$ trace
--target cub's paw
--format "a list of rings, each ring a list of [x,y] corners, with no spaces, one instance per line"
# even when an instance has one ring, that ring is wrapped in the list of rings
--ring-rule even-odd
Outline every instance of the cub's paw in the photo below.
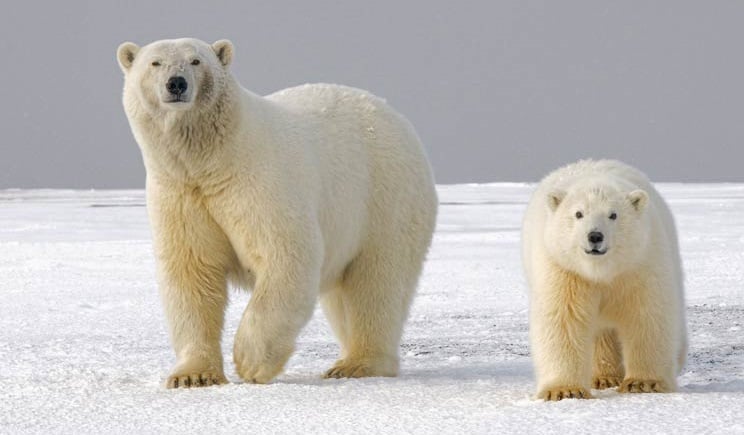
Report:
[[[215,385],[227,384],[228,382],[224,375],[218,372],[212,372],[209,371],[205,372],[179,373],[170,374],[166,382],[167,389],[205,387]]]
[[[614,376],[594,376],[592,382],[593,388],[599,390],[617,387],[621,384],[623,378]]]
[[[624,380],[620,385],[618,391],[622,393],[662,393],[671,391],[668,387],[665,382],[657,380],[651,380],[630,378]]]
[[[590,399],[592,396],[589,391],[582,387],[578,386],[557,386],[544,389],[538,393],[537,397],[546,401],[559,401],[565,399]]]
[[[374,377],[395,377],[398,373],[398,363],[397,359],[387,358],[389,359],[374,363],[366,360],[350,359],[342,359],[337,361],[332,368],[327,371],[323,376],[325,378],[351,378]]]

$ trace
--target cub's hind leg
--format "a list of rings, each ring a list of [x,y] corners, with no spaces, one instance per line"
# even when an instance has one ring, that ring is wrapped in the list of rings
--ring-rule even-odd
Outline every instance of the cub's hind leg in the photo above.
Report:
[[[593,371],[592,384],[594,389],[602,389],[618,387],[622,381],[624,376],[624,372],[621,347],[615,331],[611,329],[606,329],[600,331],[596,339],[593,360]]]

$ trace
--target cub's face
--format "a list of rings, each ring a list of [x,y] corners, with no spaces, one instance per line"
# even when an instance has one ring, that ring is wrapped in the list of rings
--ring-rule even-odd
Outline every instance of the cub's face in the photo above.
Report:
[[[558,191],[549,194],[547,200],[549,211],[544,243],[552,259],[564,268],[572,271],[587,279],[598,282],[608,282],[638,263],[645,252],[648,240],[648,228],[645,211],[648,200],[648,196],[645,191],[620,192],[611,187],[599,185],[584,189],[566,192]]]
[[[121,68],[125,75],[125,106],[127,96],[135,98],[146,111],[152,114],[161,113],[165,111],[187,111],[195,107],[209,105],[219,94],[227,68],[232,59],[233,48],[229,41],[223,40],[210,45],[196,39],[159,40],[141,48],[130,42],[123,43],[118,49],[117,56]]]

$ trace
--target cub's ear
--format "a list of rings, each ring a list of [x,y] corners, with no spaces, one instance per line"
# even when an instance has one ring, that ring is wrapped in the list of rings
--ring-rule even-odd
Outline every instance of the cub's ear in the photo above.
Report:
[[[131,42],[123,42],[118,48],[117,53],[117,57],[120,67],[125,74],[129,71],[134,61],[136,55],[141,48],[135,44]]]
[[[212,47],[216,55],[222,64],[224,66],[228,66],[232,62],[234,50],[233,45],[230,40],[222,39],[224,40],[219,40],[212,44]]]
[[[547,195],[547,199],[548,205],[551,211],[555,211],[566,196],[566,192],[559,190],[557,190],[552,192]]]
[[[643,190],[638,189],[628,193],[627,197],[630,203],[634,208],[635,210],[640,211],[644,209],[648,202],[648,194]]]

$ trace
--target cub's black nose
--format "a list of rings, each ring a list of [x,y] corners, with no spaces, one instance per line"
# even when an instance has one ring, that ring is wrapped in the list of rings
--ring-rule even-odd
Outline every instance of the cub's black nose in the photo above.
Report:
[[[166,84],[166,88],[168,92],[174,95],[179,95],[186,91],[188,87],[187,81],[181,76],[173,76],[168,80]]]
[[[604,239],[603,233],[597,231],[593,231],[588,234],[588,239],[590,243],[595,244],[601,243]]]

